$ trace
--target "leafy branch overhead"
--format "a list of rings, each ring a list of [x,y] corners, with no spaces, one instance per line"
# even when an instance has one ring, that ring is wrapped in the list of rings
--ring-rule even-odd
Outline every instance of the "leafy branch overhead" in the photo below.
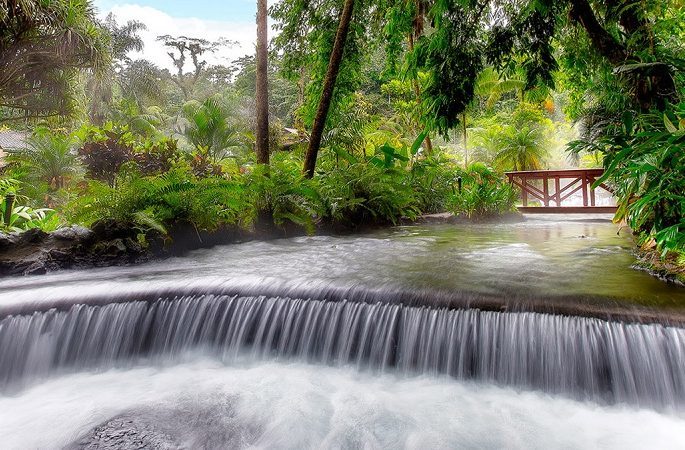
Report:
[[[0,108],[7,113],[0,115],[0,123],[29,118],[45,118],[71,114],[76,106],[75,91],[80,70],[104,71],[109,64],[111,55],[108,50],[110,37],[98,24],[92,4],[87,0],[56,1],[20,0],[4,0],[0,6]]]

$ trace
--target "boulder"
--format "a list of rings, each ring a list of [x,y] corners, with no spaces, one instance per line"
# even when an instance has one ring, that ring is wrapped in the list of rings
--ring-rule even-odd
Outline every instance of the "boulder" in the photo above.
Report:
[[[51,233],[50,236],[51,238],[63,241],[84,241],[88,240],[92,237],[94,233],[89,229],[78,225],[74,225],[69,227],[61,228]]]

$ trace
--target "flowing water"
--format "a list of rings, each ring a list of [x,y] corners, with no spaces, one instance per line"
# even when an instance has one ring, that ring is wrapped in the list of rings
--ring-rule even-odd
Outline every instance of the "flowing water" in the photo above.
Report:
[[[64,272],[37,278],[0,280],[0,436],[8,436],[0,448],[96,448],[95,443],[109,443],[110,447],[183,448],[419,448],[550,448],[682,448],[685,444],[685,290],[632,269],[631,240],[608,221],[584,217],[570,221],[541,216],[511,224],[406,226],[356,236],[296,238],[219,247],[143,266]]]

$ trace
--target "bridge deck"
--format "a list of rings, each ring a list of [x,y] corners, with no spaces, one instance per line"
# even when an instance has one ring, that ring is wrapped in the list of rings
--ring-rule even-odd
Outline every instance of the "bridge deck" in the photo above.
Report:
[[[518,210],[523,213],[530,214],[530,213],[547,214],[577,214],[581,213],[590,214],[607,214],[609,213],[614,214],[617,210],[617,206],[564,206],[560,207],[552,206],[548,207],[542,206],[517,206]]]

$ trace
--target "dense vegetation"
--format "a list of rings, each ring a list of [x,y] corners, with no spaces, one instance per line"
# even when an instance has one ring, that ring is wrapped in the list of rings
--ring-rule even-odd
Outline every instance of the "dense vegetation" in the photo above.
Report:
[[[208,64],[207,56],[232,42],[166,34],[158,38],[169,50],[171,71],[130,55],[142,48],[142,22],[118,23],[115,17],[98,20],[89,0],[4,0],[0,8],[0,127],[29,132],[26,148],[7,150],[0,187],[3,212],[13,202],[2,227],[14,230],[39,227],[49,230],[72,222],[90,226],[101,219],[114,219],[146,231],[166,232],[181,222],[208,230],[229,226],[249,227],[257,220],[272,220],[278,227],[294,223],[312,232],[319,223],[335,223],[351,227],[368,223],[395,223],[424,213],[449,211],[472,218],[511,212],[518,196],[501,175],[503,171],[603,164],[607,170],[603,181],[615,189],[620,209],[615,219],[627,222],[638,234],[644,248],[655,248],[664,259],[685,262],[685,65],[685,9],[682,0],[580,0],[491,1],[487,0],[324,0],[317,3],[281,0],[268,11],[275,24],[267,54],[266,1],[258,1],[258,51],[224,66]]]

